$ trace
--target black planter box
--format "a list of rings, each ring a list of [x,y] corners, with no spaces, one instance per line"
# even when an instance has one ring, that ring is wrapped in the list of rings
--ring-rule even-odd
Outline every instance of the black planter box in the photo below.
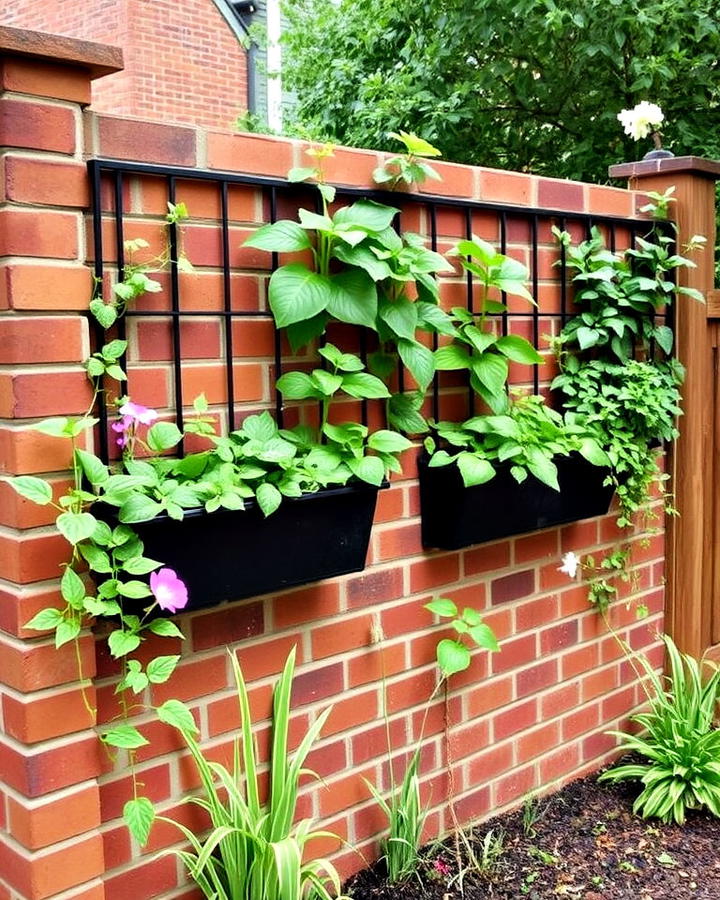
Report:
[[[214,606],[224,601],[252,597],[364,569],[379,488],[363,483],[284,499],[278,510],[266,519],[254,501],[246,503],[246,509],[238,511],[221,510],[211,513],[200,510],[188,510],[181,522],[164,515],[150,521],[131,525],[143,542],[145,556],[162,562],[163,566],[174,570],[188,587],[189,601],[183,612]],[[107,520],[114,511],[106,507],[96,515]]]
[[[608,469],[595,466],[576,454],[555,459],[561,491],[556,491],[531,476],[519,485],[510,473],[510,463],[499,466],[494,478],[484,484],[468,488],[464,486],[459,470],[455,464],[441,467],[430,467],[428,454],[421,454],[418,460],[422,524],[422,544],[426,548],[456,549],[600,515],[607,514],[614,488],[602,485]]]

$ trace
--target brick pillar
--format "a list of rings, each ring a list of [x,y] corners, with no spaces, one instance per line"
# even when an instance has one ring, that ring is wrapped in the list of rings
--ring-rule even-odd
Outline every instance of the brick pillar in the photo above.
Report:
[[[713,644],[720,641],[718,612],[720,608],[720,565],[717,561],[717,541],[720,536],[720,505],[717,500],[718,450],[720,446],[720,402],[718,398],[718,374],[717,333],[708,319],[708,307],[681,295],[675,305],[676,354],[686,369],[679,437],[669,456],[669,470],[672,475],[671,488],[680,517],[668,521],[667,598],[667,630],[682,650],[699,657]],[[677,224],[679,253],[693,235],[703,235],[707,241],[706,248],[691,255],[697,267],[678,270],[679,283],[699,290],[706,298],[714,286],[715,212],[715,181],[720,179],[720,163],[695,157],[679,157],[615,165],[609,169],[612,177],[629,179],[629,187],[636,190],[663,192],[673,185],[675,190],[671,213]]]
[[[88,206],[88,183],[83,157],[82,108],[89,103],[91,79],[123,68],[119,49],[10,28],[0,28],[0,369],[0,473],[5,476],[42,473],[61,489],[70,457],[62,441],[34,433],[28,426],[42,417],[83,412],[90,391],[81,364],[88,352],[88,324],[84,315],[93,282],[85,260],[84,208]],[[38,610],[58,599],[59,564],[68,558],[68,547],[53,527],[54,511],[21,500],[3,480],[0,484],[0,840],[0,900],[38,900],[54,896],[100,900],[105,894],[99,879],[104,867],[97,778],[105,762],[93,729],[93,718],[83,702],[75,649],[71,643],[56,651],[52,640],[22,627]],[[84,633],[78,645],[88,698],[93,703],[94,648],[91,633]]]

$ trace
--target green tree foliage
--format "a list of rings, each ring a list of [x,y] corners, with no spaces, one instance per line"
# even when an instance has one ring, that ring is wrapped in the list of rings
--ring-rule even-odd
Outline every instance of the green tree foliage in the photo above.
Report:
[[[293,0],[287,3],[283,73],[286,84],[297,93],[298,103],[291,129],[316,137],[357,146],[388,149],[388,131],[402,129],[421,134],[451,160],[595,181],[607,179],[608,164],[636,158],[646,151],[624,136],[615,115],[644,98],[660,104],[666,114],[665,144],[677,154],[720,155],[720,30],[716,0],[649,0],[639,6],[623,0],[457,0],[421,3],[393,0]]]

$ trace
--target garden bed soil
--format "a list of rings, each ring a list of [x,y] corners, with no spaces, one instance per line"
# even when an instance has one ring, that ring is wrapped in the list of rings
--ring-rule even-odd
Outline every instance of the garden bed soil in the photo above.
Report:
[[[640,819],[632,814],[632,803],[638,792],[637,784],[598,784],[596,775],[572,783],[554,795],[537,801],[537,818],[529,829],[524,826],[523,809],[488,821],[467,832],[477,857],[482,858],[482,840],[490,830],[504,835],[502,855],[485,875],[469,866],[467,853],[462,853],[465,872],[463,894],[458,887],[454,839],[425,847],[420,872],[400,886],[386,883],[382,861],[356,875],[345,885],[345,893],[355,900],[484,900],[547,900],[561,897],[589,900],[720,900],[720,821],[703,812],[690,812],[684,826]]]

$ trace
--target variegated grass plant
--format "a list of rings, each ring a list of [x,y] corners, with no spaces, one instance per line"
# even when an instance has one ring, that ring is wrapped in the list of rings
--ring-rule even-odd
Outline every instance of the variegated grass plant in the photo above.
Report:
[[[310,726],[293,757],[288,754],[288,736],[291,692],[296,653],[293,647],[274,690],[269,792],[268,802],[261,804],[257,755],[253,737],[247,688],[235,654],[230,654],[236,683],[241,719],[241,734],[236,742],[232,771],[204,757],[195,732],[181,729],[201,780],[203,795],[186,798],[186,802],[196,804],[206,811],[211,821],[211,830],[203,839],[179,823],[165,818],[181,831],[191,847],[168,851],[181,859],[190,875],[208,900],[331,900],[340,894],[340,879],[334,866],[325,858],[304,860],[306,844],[316,838],[337,836],[325,831],[313,831],[311,819],[294,823],[300,776],[308,771],[302,767],[331,710],[325,709]]]
[[[644,730],[637,735],[620,732],[612,732],[622,740],[621,749],[640,754],[647,761],[623,765],[602,774],[600,780],[617,782],[622,780],[639,779],[644,788],[635,801],[633,810],[644,818],[656,817],[665,822],[684,823],[687,810],[705,808],[720,818],[720,733],[713,724],[720,687],[720,670],[715,666],[708,678],[703,671],[703,663],[686,654],[681,654],[670,637],[664,636],[670,667],[669,675],[665,678],[655,672],[645,656],[637,654],[648,682],[650,710],[631,717]]]

